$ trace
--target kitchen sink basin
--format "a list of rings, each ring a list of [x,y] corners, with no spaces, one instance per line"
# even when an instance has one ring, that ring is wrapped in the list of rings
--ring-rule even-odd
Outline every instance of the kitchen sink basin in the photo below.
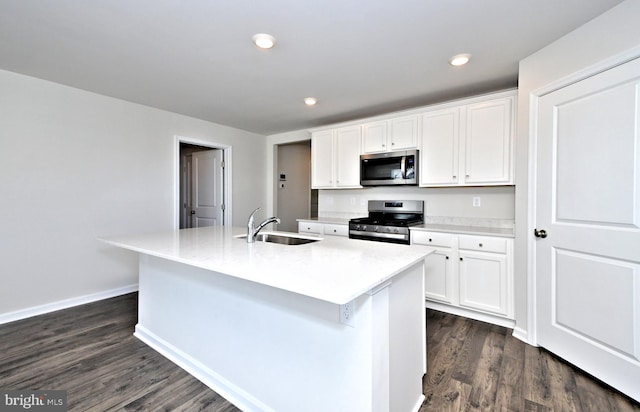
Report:
[[[265,242],[282,244],[287,245],[299,245],[311,243],[321,240],[320,238],[307,238],[274,234],[270,233],[259,233],[255,238],[255,242]],[[247,235],[239,235],[238,238],[246,240]]]

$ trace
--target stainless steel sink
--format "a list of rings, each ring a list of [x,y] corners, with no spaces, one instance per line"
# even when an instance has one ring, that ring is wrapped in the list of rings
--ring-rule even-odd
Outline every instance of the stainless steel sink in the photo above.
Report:
[[[279,235],[268,233],[259,233],[255,238],[255,242],[265,242],[282,244],[287,245],[299,245],[311,243],[318,241],[322,239],[307,238],[291,236]],[[236,238],[246,239],[247,235],[241,235]]]

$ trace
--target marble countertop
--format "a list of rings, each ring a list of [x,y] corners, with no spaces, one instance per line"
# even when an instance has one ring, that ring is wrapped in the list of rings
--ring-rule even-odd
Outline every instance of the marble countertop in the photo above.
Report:
[[[489,227],[461,225],[440,224],[422,224],[424,225],[412,226],[409,230],[417,230],[439,232],[444,232],[458,234],[483,235],[491,236],[508,237],[512,238],[515,237],[513,228]]]
[[[348,225],[350,219],[346,218],[324,217],[318,217],[316,218],[300,218],[296,220],[299,222],[315,222],[325,224],[339,224]]]
[[[318,238],[323,240],[302,245],[287,245],[259,242],[251,244],[236,236],[246,233],[244,228],[217,227],[204,227],[141,235],[103,238],[99,239],[109,244],[141,253],[182,263],[338,304],[344,304],[380,285],[419,261],[432,252],[431,248],[359,240],[336,236],[328,236],[323,238],[298,234],[289,234],[297,237]],[[283,232],[264,231],[260,233],[287,234]]]

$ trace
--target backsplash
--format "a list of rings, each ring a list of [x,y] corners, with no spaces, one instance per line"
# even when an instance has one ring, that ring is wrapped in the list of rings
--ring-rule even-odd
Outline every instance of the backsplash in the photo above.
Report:
[[[358,189],[320,190],[318,197],[318,216],[323,217],[346,219],[368,215],[367,206],[368,200],[423,200],[425,204],[425,223],[507,228],[512,228],[515,217],[515,186],[423,188],[402,186],[404,187],[377,187]]]
[[[464,226],[475,227],[490,228],[513,229],[515,224],[515,219],[497,219],[481,218],[459,217],[435,216],[426,216],[424,220],[425,224],[456,226]]]

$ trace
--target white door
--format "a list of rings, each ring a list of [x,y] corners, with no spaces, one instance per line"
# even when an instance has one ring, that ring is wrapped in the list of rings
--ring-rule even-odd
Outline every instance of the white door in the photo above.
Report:
[[[223,225],[223,151],[216,149],[192,153],[192,227],[214,226]]]
[[[538,107],[536,181],[536,240],[535,253],[536,275],[536,319],[539,344],[633,398],[640,401],[640,94],[640,60],[635,60],[540,97]]]

